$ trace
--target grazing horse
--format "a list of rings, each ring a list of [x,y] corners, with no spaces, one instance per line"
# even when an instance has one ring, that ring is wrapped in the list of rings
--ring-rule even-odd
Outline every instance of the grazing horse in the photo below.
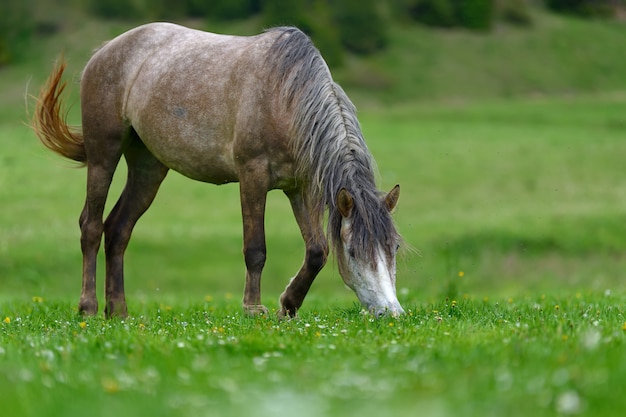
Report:
[[[362,305],[375,315],[404,313],[395,291],[395,257],[401,239],[390,217],[399,197],[399,186],[382,196],[375,186],[374,161],[364,141],[353,104],[334,81],[323,59],[308,37],[296,28],[274,28],[256,36],[244,37],[213,34],[166,23],[155,23],[137,27],[102,45],[86,64],[81,79],[82,128],[67,126],[61,103],[65,62],[58,63],[38,97],[32,125],[45,147],[87,167],[86,201],[79,219],[83,262],[79,312],[92,316],[99,310],[96,294],[96,260],[103,234],[106,265],[105,316],[127,316],[123,272],[124,254],[136,221],[148,209],[170,168],[192,179],[215,184],[239,182],[243,227],[243,250],[246,272],[243,307],[250,314],[268,314],[261,302],[260,281],[266,257],[264,218],[267,191],[281,188],[289,200],[306,246],[304,263],[280,297],[279,316],[295,316],[318,272],[325,264],[331,243],[343,281],[355,292]],[[118,201],[103,223],[105,202],[116,167],[123,155],[128,167],[127,183]],[[326,234],[323,227],[326,210],[328,214]]]

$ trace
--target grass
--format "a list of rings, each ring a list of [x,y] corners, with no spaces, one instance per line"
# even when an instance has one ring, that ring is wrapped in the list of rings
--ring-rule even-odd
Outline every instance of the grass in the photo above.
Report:
[[[566,288],[574,292],[587,286],[599,291],[619,285],[624,268],[626,194],[621,157],[626,151],[626,127],[619,123],[625,99],[621,96],[481,102],[464,105],[419,105],[382,112],[362,111],[362,125],[379,166],[382,188],[389,189],[396,183],[403,185],[400,203],[395,218],[407,244],[420,251],[420,256],[409,253],[399,263],[398,286],[438,295],[463,270],[466,277],[454,286],[460,291],[483,291],[498,295]],[[237,186],[216,187],[193,182],[173,173],[165,182],[155,203],[138,225],[128,252],[127,283],[131,298],[215,292],[239,294],[242,288],[241,229]],[[3,231],[0,239],[3,256],[0,273],[9,278],[4,286],[25,296],[44,294],[68,295],[68,286],[76,287],[80,265],[77,220],[84,196],[84,171],[68,169],[68,164],[45,152],[23,127],[5,129],[6,145],[3,192],[0,201],[6,209],[0,213]],[[264,286],[269,300],[274,300],[302,261],[302,249],[298,230],[285,197],[273,191],[267,204],[268,258]],[[332,297],[348,297],[331,263],[313,289]],[[110,195],[120,194],[122,173]]]
[[[241,316],[238,303],[212,300],[183,307],[147,303],[126,321],[79,318],[67,304],[39,300],[16,303],[3,311],[8,315],[0,327],[3,408],[13,415],[83,415],[86,409],[95,415],[149,413],[153,415],[274,415],[282,410],[307,415],[394,415],[407,412],[434,415],[572,415],[619,415],[626,405],[624,397],[611,387],[619,386],[626,374],[624,363],[625,321],[622,298],[588,292],[571,298],[544,297],[491,301],[468,299],[416,305],[401,319],[374,320],[357,309],[315,307],[296,321],[278,322],[274,319],[249,319]]]
[[[625,356],[626,184],[623,167],[626,95],[620,75],[626,67],[619,24],[591,23],[540,15],[535,28],[527,31],[501,27],[494,36],[399,27],[392,32],[396,46],[373,59],[356,58],[336,73],[361,110],[358,117],[379,167],[381,189],[401,183],[402,192],[395,220],[409,248],[398,264],[399,299],[409,314],[398,319],[373,320],[359,311],[354,294],[344,287],[331,261],[316,281],[296,321],[279,322],[273,317],[254,320],[242,316],[240,305],[244,273],[237,185],[218,187],[193,182],[173,173],[166,179],[153,206],[139,222],[126,255],[126,284],[130,315],[126,321],[79,317],[76,312],[81,261],[77,221],[84,197],[85,170],[76,170],[42,148],[23,123],[25,85],[35,92],[63,45],[70,65],[69,74],[78,74],[92,47],[126,28],[124,23],[68,21],[68,30],[40,41],[26,62],[0,70],[0,321],[0,400],[5,414],[18,416],[103,414],[172,416],[193,415],[273,415],[287,411],[308,415],[530,415],[622,415],[626,402],[617,388],[626,380]],[[263,281],[263,302],[275,311],[279,294],[302,262],[302,244],[287,201],[278,191],[269,194],[267,217],[268,260]],[[110,208],[123,185],[123,166],[111,190]],[[364,90],[372,75],[379,90],[374,96]],[[70,119],[76,123],[79,110],[75,104]],[[77,88],[68,102],[77,102]],[[100,258],[100,289],[104,270]],[[410,46],[420,54],[405,53]]]
[[[380,138],[373,142],[373,152],[390,162],[380,170],[385,181],[404,183],[405,188],[397,219],[409,242],[423,253],[416,265],[423,268],[421,276],[450,277],[463,270],[469,280],[489,291],[536,289],[548,283],[567,286],[610,285],[611,279],[602,274],[622,275],[624,240],[625,191],[620,156],[625,151],[622,139],[626,132],[621,124],[624,101],[622,97],[593,97],[493,101],[456,105],[424,105],[391,113],[361,117],[369,137]],[[402,159],[396,155],[410,155]]]
[[[416,26],[394,27],[390,32],[392,47],[371,59],[350,59],[345,68],[336,70],[336,74],[343,85],[350,89],[354,97],[365,103],[370,101],[372,89],[376,90],[376,99],[389,105],[401,101],[427,100],[431,101],[479,99],[483,98],[577,94],[583,92],[604,92],[624,88],[622,75],[626,70],[626,63],[619,53],[625,39],[623,21],[592,23],[579,19],[569,19],[538,12],[535,16],[535,27],[531,29],[501,25],[489,34],[462,31],[438,30]]]

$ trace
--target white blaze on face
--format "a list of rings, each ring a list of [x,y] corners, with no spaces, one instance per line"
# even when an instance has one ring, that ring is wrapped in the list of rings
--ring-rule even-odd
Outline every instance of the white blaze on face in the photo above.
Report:
[[[375,263],[368,260],[357,259],[351,255],[349,246],[351,237],[350,228],[350,219],[343,218],[342,227],[342,239],[346,270],[342,272],[342,277],[347,286],[355,292],[362,305],[369,311],[377,316],[388,314],[396,316],[405,313],[397,298],[395,284],[396,277],[395,264],[395,253],[392,255],[393,259],[387,260],[383,248],[377,247]]]
[[[340,234],[343,252],[338,255],[343,257],[341,264],[341,275],[346,285],[353,290],[364,307],[377,316],[388,314],[396,316],[405,313],[397,299],[395,284],[396,277],[395,262],[395,251],[388,256],[392,259],[387,259],[386,251],[380,246],[375,249],[375,259],[356,259],[351,251],[352,233],[352,217],[354,205],[353,196],[344,187],[338,193],[336,202],[338,210],[342,217]],[[400,188],[397,184],[381,201],[389,212],[393,211],[398,201]]]

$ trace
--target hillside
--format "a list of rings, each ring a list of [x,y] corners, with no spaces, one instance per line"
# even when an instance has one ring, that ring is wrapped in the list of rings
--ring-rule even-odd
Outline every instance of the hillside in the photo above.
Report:
[[[430,101],[467,100],[545,95],[593,94],[626,90],[626,55],[622,52],[626,40],[626,26],[623,22],[589,21],[559,16],[537,11],[531,28],[519,28],[501,25],[490,33],[477,33],[461,30],[441,30],[412,25],[396,25],[391,30],[391,42],[387,49],[375,55],[364,57],[350,56],[342,68],[333,68],[334,76],[360,106],[381,103],[400,103]],[[94,48],[104,41],[140,23],[94,20],[78,15],[65,21],[58,32],[51,35],[41,35],[34,40],[21,63],[0,69],[0,114],[13,118],[23,111],[23,102],[26,85],[30,83],[29,91],[33,92],[44,78],[56,56],[63,52],[68,60],[70,73],[78,74]],[[180,22],[210,31],[251,35],[261,29],[258,18],[228,23]]]
[[[373,95],[386,102],[461,99],[503,98],[524,96],[584,94],[626,90],[626,55],[622,52],[626,41],[626,25],[622,22],[588,21],[549,14],[541,12],[536,14],[533,28],[520,28],[501,25],[491,33],[484,34],[458,30],[438,30],[416,26],[396,27],[392,30],[392,46],[387,50],[370,58],[353,60],[343,69],[336,72],[337,78],[347,88],[360,95]]]

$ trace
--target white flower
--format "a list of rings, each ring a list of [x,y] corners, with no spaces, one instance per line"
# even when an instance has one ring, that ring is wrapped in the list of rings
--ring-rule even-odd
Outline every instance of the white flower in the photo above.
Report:
[[[580,413],[582,406],[582,402],[577,392],[573,390],[571,390],[563,393],[558,396],[556,403],[557,412],[570,415]]]

